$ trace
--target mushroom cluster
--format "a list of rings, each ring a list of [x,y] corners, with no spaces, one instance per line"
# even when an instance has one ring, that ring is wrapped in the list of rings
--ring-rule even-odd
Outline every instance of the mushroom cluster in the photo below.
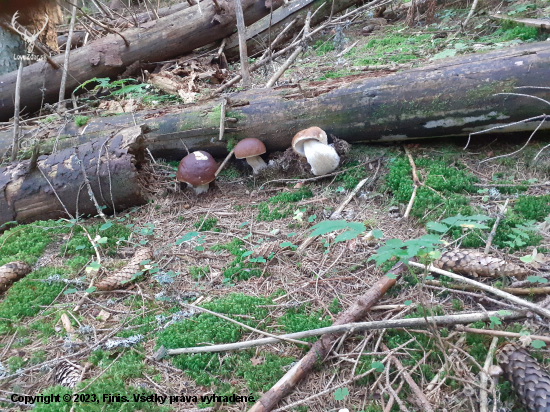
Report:
[[[340,158],[333,147],[328,145],[327,135],[323,130],[318,127],[311,127],[297,133],[292,140],[292,147],[295,152],[301,156],[306,158],[311,167],[313,175],[322,175],[327,174],[335,170],[339,166]]]
[[[189,154],[180,161],[176,175],[176,179],[181,182],[187,183],[191,187],[193,187],[197,195],[207,192],[209,187],[209,183],[215,180],[218,166],[216,162],[209,153],[202,151],[196,151]]]

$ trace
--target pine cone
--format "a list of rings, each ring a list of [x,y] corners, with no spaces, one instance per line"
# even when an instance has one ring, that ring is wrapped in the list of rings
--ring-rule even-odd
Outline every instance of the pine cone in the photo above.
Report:
[[[277,240],[275,241],[267,242],[262,244],[255,249],[250,257],[255,258],[260,256],[266,259],[273,253],[278,253],[276,252],[289,248],[287,247],[281,248],[280,246],[281,240]]]
[[[98,290],[114,290],[128,285],[128,281],[132,279],[133,275],[142,269],[141,262],[145,260],[149,260],[153,258],[153,251],[149,248],[139,248],[135,253],[126,266],[111,275],[106,277],[99,283],[95,285]],[[121,282],[126,281],[125,284]]]
[[[519,399],[528,412],[550,412],[550,375],[547,371],[543,370],[534,358],[530,356],[527,350],[511,343],[507,343],[501,348],[497,352],[496,356],[500,366],[504,370],[506,378],[510,381],[517,394]]]
[[[0,292],[6,290],[15,282],[19,280],[24,277],[32,271],[31,267],[27,263],[20,261],[13,261],[15,262],[8,263],[0,267]]]
[[[76,384],[80,381],[82,371],[80,367],[67,361],[62,361],[56,368],[54,374],[54,384],[59,385],[65,386],[70,388],[74,388]]]
[[[499,258],[490,256],[486,254],[477,251],[461,250],[444,252],[441,257],[433,263],[434,267],[446,270],[451,270],[455,273],[459,273],[474,276],[485,276],[489,277],[510,276],[514,276],[520,279],[524,278],[528,272],[521,267],[515,264],[507,262]]]

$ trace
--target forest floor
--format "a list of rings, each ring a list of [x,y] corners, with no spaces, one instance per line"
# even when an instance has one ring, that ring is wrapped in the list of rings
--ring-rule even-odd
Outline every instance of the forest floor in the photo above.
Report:
[[[225,168],[207,194],[197,197],[192,191],[180,188],[166,173],[151,188],[148,204],[115,214],[106,222],[97,217],[68,221],[43,221],[14,227],[0,235],[0,266],[19,259],[33,266],[33,272],[13,285],[0,300],[0,402],[14,393],[35,395],[84,393],[97,396],[73,405],[65,402],[37,403],[33,411],[132,411],[193,410],[246,411],[253,403],[208,403],[200,400],[201,394],[262,396],[308,351],[285,342],[232,352],[179,355],[156,361],[151,357],[161,345],[167,348],[191,347],[258,339],[262,335],[184,305],[193,303],[268,333],[283,334],[329,326],[386,272],[394,261],[378,264],[372,259],[388,240],[414,241],[429,233],[443,240],[440,250],[458,248],[482,251],[498,214],[502,214],[490,253],[530,270],[529,281],[506,277],[476,279],[497,288],[547,286],[549,276],[545,255],[550,251],[550,151],[545,150],[549,135],[538,134],[523,148],[528,136],[476,136],[465,150],[466,138],[424,141],[408,146],[422,183],[408,219],[402,217],[413,191],[412,168],[401,144],[357,145],[341,149],[341,163],[335,175],[313,180],[305,164],[286,153],[269,154],[284,167],[254,176],[246,163],[234,160]],[[404,365],[437,411],[477,411],[479,403],[479,365],[484,365],[492,337],[443,328],[436,331],[392,329],[346,335],[325,361],[284,400],[280,410],[324,412],[341,410],[377,412],[388,406],[390,385],[409,410],[421,410],[408,385],[399,386],[400,374],[391,362],[384,361],[386,345]],[[482,6],[468,30],[446,43],[470,9],[467,3],[457,2],[460,7],[438,10],[435,23],[408,28],[399,20],[363,36],[361,24],[351,24],[340,32],[324,32],[279,82],[315,81],[349,75],[355,66],[397,64],[420,65],[435,59],[548,38],[535,29],[494,22],[487,16],[492,7]],[[444,276],[428,282],[422,272],[411,268],[385,295],[364,321],[509,309],[517,307],[482,291],[455,290]],[[88,288],[92,277],[100,279],[124,266],[136,248],[147,246],[156,251],[147,269],[124,289],[105,293]],[[315,240],[302,255],[290,253],[312,233],[313,226],[325,221],[364,178],[369,179],[343,211],[341,219],[363,225],[361,233],[350,240],[338,241],[344,226]],[[494,319],[471,327],[549,336],[548,322],[535,315],[512,323]],[[57,359],[75,354],[70,361],[87,370],[82,381],[75,390],[53,384]],[[181,105],[181,100],[142,88],[106,98],[123,106],[130,99],[137,99],[142,106]],[[549,17],[550,2],[505,2],[500,10],[512,17]],[[509,383],[501,377],[489,402],[510,411],[523,411]],[[172,405],[132,400],[134,393],[198,396]],[[527,342],[531,354],[544,365],[550,365],[549,347]],[[473,218],[479,227],[453,226],[448,219],[459,215]],[[271,73],[258,71],[254,76],[254,85],[264,85]],[[429,382],[442,370],[447,378],[428,392]],[[174,171],[177,164],[157,159],[159,169]],[[547,298],[532,292],[522,298],[537,303]],[[88,116],[102,114],[102,108],[79,114],[84,125]],[[128,397],[129,403],[113,398],[105,402],[104,393]],[[58,121],[54,114],[41,121],[55,127]],[[357,40],[357,45],[341,58],[336,55]],[[197,100],[213,86],[202,82]],[[23,406],[2,402],[10,410],[26,410]],[[352,382],[345,382],[372,369],[372,374]],[[538,256],[530,263],[524,256]],[[121,90],[119,84],[105,90]],[[229,72],[239,71],[236,63]],[[396,402],[390,410],[400,410]]]

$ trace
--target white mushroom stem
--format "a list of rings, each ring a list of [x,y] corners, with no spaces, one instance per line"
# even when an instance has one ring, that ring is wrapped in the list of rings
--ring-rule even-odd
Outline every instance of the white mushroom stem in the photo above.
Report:
[[[197,196],[198,195],[207,192],[209,188],[209,183],[205,183],[207,184],[197,186],[193,186],[189,184],[188,185],[188,186],[193,188]]]
[[[308,162],[311,166],[313,175],[322,175],[327,174],[333,171],[338,167],[340,159],[334,148],[331,146],[326,145],[314,139],[304,141],[304,151]]]
[[[254,174],[256,174],[261,170],[267,167],[267,165],[263,159],[259,156],[252,156],[246,158],[247,163],[253,168]]]

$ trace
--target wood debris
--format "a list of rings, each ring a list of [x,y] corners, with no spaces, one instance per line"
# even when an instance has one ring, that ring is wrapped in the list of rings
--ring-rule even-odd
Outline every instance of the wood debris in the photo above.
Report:
[[[13,283],[19,280],[24,277],[31,272],[31,267],[27,263],[20,261],[15,261],[6,264],[0,267],[0,291],[4,291],[8,289]]]

